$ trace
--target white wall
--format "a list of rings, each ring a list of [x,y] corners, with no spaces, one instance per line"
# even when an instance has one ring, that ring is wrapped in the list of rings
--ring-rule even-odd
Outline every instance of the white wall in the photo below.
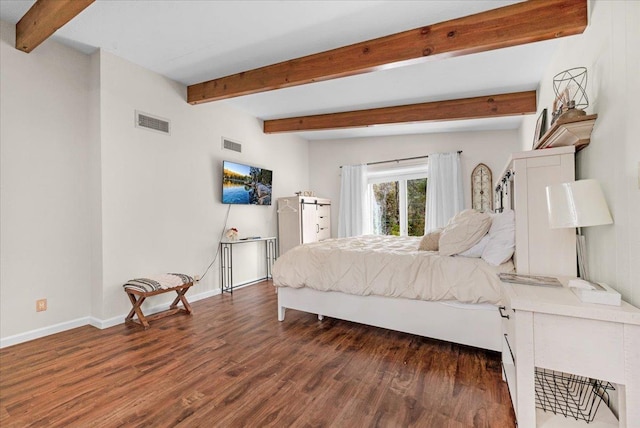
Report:
[[[91,208],[91,223],[90,227],[91,243],[91,278],[90,282],[91,312],[92,316],[98,319],[104,319],[103,308],[102,271],[102,212],[101,147],[100,143],[101,127],[100,64],[100,55],[91,55],[90,62],[89,83],[90,87],[89,96],[89,136],[88,140],[89,148],[89,201]]]
[[[640,167],[640,74],[640,1],[609,1],[599,0],[590,2],[590,23],[583,35],[563,39],[539,88],[539,111],[546,107],[550,112],[554,96],[552,85],[554,75],[569,68],[584,66],[588,71],[588,83],[587,90],[590,102],[587,113],[598,113],[590,144],[576,156],[576,179],[594,178],[600,181],[614,219],[614,225],[583,228],[587,241],[589,267],[592,279],[608,283],[622,293],[624,299],[640,307],[640,185],[638,176]],[[535,116],[530,116],[521,129],[521,147],[529,150],[535,124]]]
[[[222,102],[193,106],[186,103],[186,87],[105,52],[97,52],[90,57],[52,41],[46,41],[29,55],[14,49],[15,26],[3,23],[0,47],[1,198],[0,345],[4,346],[90,322],[101,326],[120,322],[131,307],[121,285],[130,278],[172,270],[200,276],[214,257],[229,205],[221,204],[222,159],[227,159],[272,169],[274,198],[293,194],[297,189],[308,188],[308,142],[292,135],[264,135],[259,120]],[[271,206],[231,206],[227,227],[238,227],[241,235],[274,236],[278,230],[275,204]],[[234,283],[245,282],[264,275],[264,251],[250,242],[234,253]],[[172,120],[170,137],[134,127],[134,109]],[[189,294],[216,294],[220,288],[218,262]],[[242,154],[221,150],[221,136],[243,143]],[[35,313],[35,301],[46,297],[50,306],[46,312]],[[153,306],[172,301],[172,296],[161,296],[148,302]]]
[[[310,189],[315,191],[318,196],[332,198],[332,236],[337,236],[338,205],[340,192],[340,165],[356,164],[427,155],[431,153],[462,150],[461,158],[463,170],[465,199],[466,208],[471,206],[471,172],[478,163],[485,163],[491,169],[495,179],[506,165],[509,155],[515,151],[519,151],[519,139],[517,130],[500,131],[468,132],[441,134],[428,134],[336,140],[322,140],[310,142],[309,151]]]
[[[186,87],[108,53],[100,52],[100,59],[102,232],[103,250],[102,314],[105,319],[123,313],[129,305],[120,285],[127,279],[151,273],[174,271],[201,275],[215,254],[228,206],[221,203],[222,159],[228,159],[273,170],[274,199],[308,186],[307,159],[308,155],[307,142],[292,135],[265,135],[258,120],[221,102],[192,106],[186,103]],[[231,206],[227,227],[238,227],[241,236],[275,236],[277,231],[276,204],[269,207],[257,206]],[[247,244],[234,250],[234,283],[241,283],[264,275],[264,254],[257,244]],[[134,110],[138,110],[171,120],[171,136],[164,135],[134,127]],[[197,293],[219,288],[219,272],[217,263],[197,287]],[[242,154],[221,150],[221,136],[243,143]]]
[[[89,57],[54,42],[47,41],[29,55],[15,49],[15,27],[0,21],[0,211],[0,336],[5,337],[87,316],[90,309],[90,270],[91,262],[90,211],[88,181],[88,153]],[[35,313],[36,299],[48,299],[48,311]]]

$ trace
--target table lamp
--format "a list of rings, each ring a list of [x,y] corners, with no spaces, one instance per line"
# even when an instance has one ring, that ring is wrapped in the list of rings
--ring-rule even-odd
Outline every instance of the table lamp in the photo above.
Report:
[[[552,185],[546,187],[549,222],[551,228],[577,228],[577,243],[578,265],[581,279],[589,280],[587,265],[585,239],[580,228],[585,227],[609,224],[613,223],[609,210],[599,183],[592,179],[588,179]]]

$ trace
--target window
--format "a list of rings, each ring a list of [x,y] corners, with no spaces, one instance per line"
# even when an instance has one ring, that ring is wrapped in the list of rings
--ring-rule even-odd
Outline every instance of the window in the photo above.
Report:
[[[426,165],[416,165],[409,167],[376,170],[368,172],[368,183],[371,207],[371,227],[372,233],[379,235],[414,236],[420,236],[424,235],[427,175]]]

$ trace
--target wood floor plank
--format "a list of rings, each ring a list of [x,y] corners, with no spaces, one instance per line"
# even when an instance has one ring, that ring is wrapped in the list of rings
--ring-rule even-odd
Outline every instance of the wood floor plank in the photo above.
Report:
[[[514,416],[507,389],[501,378],[499,354],[402,333],[327,318],[320,322],[315,315],[288,310],[286,322],[277,322],[276,297],[271,282],[264,282],[226,294],[195,302],[193,316],[176,315],[152,322],[148,331],[134,325],[120,325],[104,330],[86,326],[0,350],[0,425],[8,427],[115,427],[119,426],[188,427],[345,427],[515,427]]]

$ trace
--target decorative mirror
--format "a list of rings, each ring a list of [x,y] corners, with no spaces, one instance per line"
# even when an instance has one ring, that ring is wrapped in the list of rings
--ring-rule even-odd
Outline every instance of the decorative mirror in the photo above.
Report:
[[[489,212],[493,210],[492,174],[490,168],[486,165],[480,162],[474,169],[472,173],[471,180],[472,208],[480,212]]]

